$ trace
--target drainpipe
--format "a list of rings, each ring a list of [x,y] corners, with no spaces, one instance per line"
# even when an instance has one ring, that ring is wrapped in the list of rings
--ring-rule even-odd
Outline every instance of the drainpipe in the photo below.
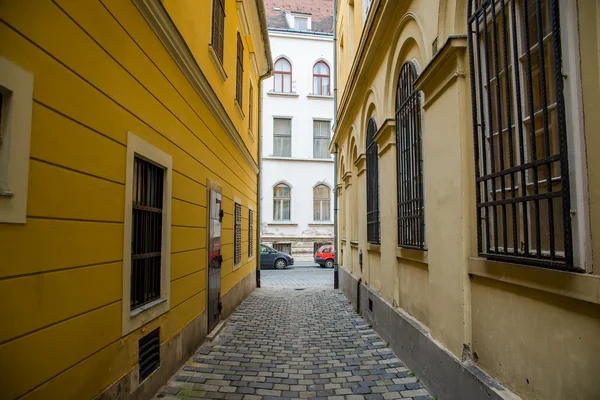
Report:
[[[262,84],[263,80],[268,78],[272,75],[273,69],[273,59],[271,51],[264,2],[263,0],[256,0],[256,4],[260,21],[262,37],[264,43],[267,62],[267,71],[259,77],[258,86],[259,99],[258,106],[258,117],[259,131],[257,136],[258,156],[258,167],[257,184],[258,186],[256,204],[257,204],[257,238],[255,252],[256,256],[256,287],[261,288],[260,251],[260,245],[262,241],[262,214],[261,210],[262,206],[262,150],[263,128],[262,114],[263,102]]]
[[[338,174],[338,155],[337,144],[334,144],[334,241],[335,245],[334,258],[334,289],[339,289],[339,268],[338,255],[339,251],[338,240],[338,186],[337,182]],[[336,20],[337,4],[337,0],[332,0],[333,6],[333,45],[334,49],[333,56],[333,62],[335,78],[333,81],[334,107],[334,121],[333,130],[335,131],[337,124],[337,49],[337,24]]]

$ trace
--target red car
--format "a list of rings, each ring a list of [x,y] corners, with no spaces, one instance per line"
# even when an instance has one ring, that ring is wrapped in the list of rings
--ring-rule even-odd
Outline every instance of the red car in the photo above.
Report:
[[[322,267],[333,268],[334,264],[334,245],[324,245],[319,248],[315,254],[314,259],[315,263],[319,264]]]

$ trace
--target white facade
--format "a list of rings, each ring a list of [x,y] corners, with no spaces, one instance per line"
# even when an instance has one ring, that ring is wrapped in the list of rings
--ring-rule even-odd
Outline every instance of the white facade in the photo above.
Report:
[[[296,260],[312,260],[314,243],[327,243],[333,241],[333,189],[334,171],[333,156],[328,154],[322,159],[315,151],[323,150],[323,144],[330,142],[334,103],[331,82],[328,86],[322,77],[319,86],[324,94],[315,94],[313,70],[317,62],[324,62],[329,68],[330,82],[333,77],[333,39],[331,35],[302,32],[281,31],[270,29],[269,33],[274,64],[283,57],[291,66],[291,91],[288,84],[288,74],[276,75],[263,82],[262,133],[262,182],[261,191],[262,243],[289,245]],[[319,185],[326,185],[329,196],[328,210],[320,209],[316,216],[314,212],[314,188]],[[274,129],[277,118],[290,119],[291,137],[275,145]],[[275,214],[274,189],[279,183],[290,187],[290,201],[279,201],[279,205],[286,209]],[[317,125],[317,145],[314,139],[315,121],[326,121]],[[325,207],[327,203],[318,201],[317,208]],[[275,79],[279,79],[283,84],[275,86]],[[283,70],[289,71],[284,61]],[[325,131],[328,139],[322,139]],[[286,210],[289,203],[289,214]]]

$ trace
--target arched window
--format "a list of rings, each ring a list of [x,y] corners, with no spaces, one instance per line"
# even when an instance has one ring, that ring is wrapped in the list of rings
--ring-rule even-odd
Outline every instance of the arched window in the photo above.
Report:
[[[287,59],[283,58],[279,58],[276,62],[274,66],[274,92],[292,93],[292,70],[291,65]]]
[[[330,203],[331,189],[325,185],[321,184],[316,186],[313,190],[313,217],[314,221],[330,221]]]
[[[468,6],[468,43],[470,66],[476,184],[478,254],[491,258],[563,269],[573,267],[572,221],[569,176],[577,176],[569,169],[568,156],[569,133],[567,129],[563,85],[571,83],[563,74],[561,47],[562,30],[571,28],[560,23],[559,1],[506,1],[506,6],[495,8],[494,3],[471,0]]]
[[[284,184],[279,184],[274,187],[273,194],[273,200],[274,204],[273,213],[273,219],[276,221],[283,221],[291,219],[291,189],[288,185]]]
[[[330,69],[328,65],[322,61],[318,61],[313,68],[313,94],[317,95],[330,96]]]
[[[374,118],[370,118],[368,122],[366,141],[366,175],[367,215],[367,236],[368,242],[378,244],[380,240],[379,211],[379,195],[378,172],[378,146],[374,139],[377,132],[377,126]]]
[[[406,62],[401,69],[397,84],[395,113],[396,119],[397,182],[398,216],[398,246],[403,247],[421,249],[425,249],[425,226],[423,188],[423,161],[421,135],[421,111],[420,93],[413,87],[418,75],[415,66],[412,62]]]

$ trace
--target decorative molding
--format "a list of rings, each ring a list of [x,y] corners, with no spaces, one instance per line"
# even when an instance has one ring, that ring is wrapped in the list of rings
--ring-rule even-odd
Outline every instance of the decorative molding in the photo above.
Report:
[[[241,119],[243,120],[245,119],[245,115],[243,111],[241,106],[237,100],[238,99],[234,99],[234,104],[237,112]]]
[[[395,118],[386,118],[383,123],[380,127],[374,138],[378,145],[379,145],[378,154],[380,157],[391,148],[396,145],[395,124]]]
[[[366,157],[364,153],[363,153],[359,155],[358,155],[357,159],[354,162],[355,167],[356,165],[357,171],[357,176],[359,176],[363,174],[366,170]]]
[[[132,0],[147,22],[190,83],[207,106],[213,112],[215,117],[229,138],[240,152],[246,162],[252,169],[255,174],[259,172],[258,165],[246,145],[244,141],[212,87],[193,56],[189,48],[165,9],[160,0]]]

